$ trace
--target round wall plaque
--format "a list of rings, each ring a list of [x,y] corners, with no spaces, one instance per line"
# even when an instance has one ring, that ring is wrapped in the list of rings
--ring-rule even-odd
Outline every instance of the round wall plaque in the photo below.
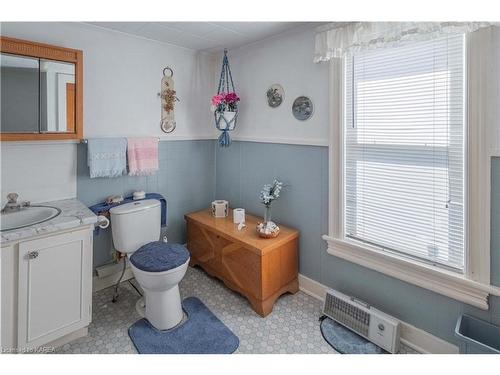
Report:
[[[297,120],[302,121],[308,120],[312,116],[314,108],[311,99],[305,96],[300,96],[293,101],[292,110],[293,115]]]
[[[266,96],[268,105],[272,108],[275,108],[281,105],[284,99],[284,90],[282,86],[278,84],[274,84],[270,86],[266,92]]]

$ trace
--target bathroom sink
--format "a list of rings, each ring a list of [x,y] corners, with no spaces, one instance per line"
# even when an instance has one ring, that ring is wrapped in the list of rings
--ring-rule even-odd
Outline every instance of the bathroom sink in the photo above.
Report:
[[[22,228],[47,221],[56,217],[61,213],[61,209],[50,206],[39,206],[34,205],[22,208],[18,211],[0,214],[0,231],[5,231]]]

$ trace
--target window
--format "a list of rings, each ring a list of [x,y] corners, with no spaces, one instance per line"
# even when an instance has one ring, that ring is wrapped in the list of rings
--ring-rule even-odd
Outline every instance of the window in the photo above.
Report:
[[[500,288],[490,285],[490,145],[495,143],[497,118],[496,94],[499,83],[495,68],[500,62],[494,53],[492,29],[484,29],[468,34],[444,34],[439,37],[428,35],[426,39],[381,48],[363,49],[330,60],[331,110],[329,197],[329,234],[322,237],[327,241],[329,254],[483,309],[489,309],[488,298],[490,294],[500,296]]]
[[[396,48],[384,48],[356,53],[345,58],[344,127],[344,234],[346,238],[374,246],[382,250],[413,258],[458,272],[463,273],[465,261],[464,215],[465,143],[464,35],[460,34],[422,42]]]

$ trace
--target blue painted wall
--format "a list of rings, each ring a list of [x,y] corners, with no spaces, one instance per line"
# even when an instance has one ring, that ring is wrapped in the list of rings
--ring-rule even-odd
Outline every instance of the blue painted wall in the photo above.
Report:
[[[320,282],[320,271],[325,244],[321,236],[327,232],[328,206],[328,149],[324,147],[245,142],[233,142],[231,147],[225,149],[217,148],[216,157],[216,199],[228,199],[231,207],[243,207],[249,213],[262,217],[264,213],[264,207],[259,200],[259,194],[264,184],[272,182],[274,177],[278,177],[285,183],[280,198],[272,204],[272,216],[278,222],[301,230],[299,261],[301,273]]]
[[[279,200],[273,203],[273,216],[276,221],[301,230],[299,271],[304,275],[331,287],[363,299],[382,310],[448,341],[457,344],[454,334],[454,329],[458,316],[465,312],[500,325],[500,298],[491,298],[490,311],[483,311],[454,300],[351,263],[326,253],[326,243],[321,239],[321,235],[327,233],[328,211],[328,149],[324,147],[305,146],[244,142],[234,142],[229,149],[216,149],[216,198],[221,199],[229,199],[231,206],[246,208],[249,213],[263,215],[263,206],[259,203],[258,194],[263,184],[271,181],[275,176],[281,178],[286,185]],[[500,285],[500,158],[492,162],[492,224],[491,258],[492,266],[491,275],[492,283]]]
[[[243,207],[250,213],[263,216],[264,208],[258,197],[261,187],[277,176],[284,181],[285,185],[281,198],[272,205],[273,218],[279,223],[297,228],[301,231],[299,268],[302,274],[328,286],[363,299],[382,310],[448,341],[457,344],[453,331],[458,316],[465,312],[500,325],[500,298],[491,298],[489,311],[483,311],[454,300],[326,254],[326,245],[320,236],[328,232],[328,148],[324,147],[234,141],[228,149],[220,149],[213,140],[160,142],[160,170],[156,175],[148,177],[124,177],[113,179],[89,179],[86,163],[86,147],[78,145],[78,198],[87,205],[97,203],[113,193],[127,195],[138,189],[163,193],[168,201],[168,226],[167,233],[171,241],[185,242],[185,226],[183,217],[185,213],[207,207],[213,199],[227,199],[232,207]],[[500,286],[500,159],[494,159],[492,165],[491,279],[493,284]],[[109,230],[94,238],[94,265],[98,266],[110,261],[111,238]]]
[[[102,178],[90,179],[86,162],[87,153],[85,145],[78,145],[77,180],[77,196],[80,201],[89,206],[102,201],[110,195],[119,194],[127,196],[136,190],[143,190],[147,192],[157,192],[162,194],[166,197],[168,206],[168,227],[166,231],[169,241],[185,243],[185,227],[183,215],[188,212],[194,211],[207,207],[214,198],[215,182],[215,151],[216,143],[212,140],[200,140],[198,141],[164,141],[159,143],[159,172],[152,176],[142,177],[123,176],[118,178]],[[110,228],[94,237],[94,267],[99,266],[112,260],[111,253],[112,245]]]

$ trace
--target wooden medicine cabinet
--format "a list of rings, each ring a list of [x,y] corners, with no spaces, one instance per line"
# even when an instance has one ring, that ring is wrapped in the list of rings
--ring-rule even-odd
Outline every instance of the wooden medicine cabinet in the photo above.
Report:
[[[83,135],[83,51],[0,36],[0,141],[68,140],[75,139],[81,139]]]

